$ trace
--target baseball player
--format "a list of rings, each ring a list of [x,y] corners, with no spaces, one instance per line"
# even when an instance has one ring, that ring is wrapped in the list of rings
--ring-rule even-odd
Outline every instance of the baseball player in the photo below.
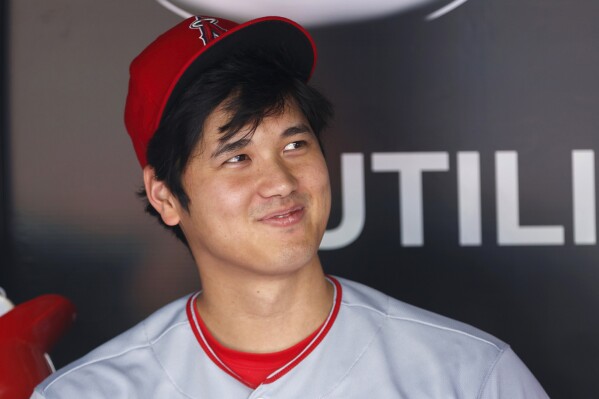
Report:
[[[525,399],[548,398],[540,385],[507,344],[472,327],[402,303],[361,284],[324,275],[317,253],[327,223],[331,200],[329,180],[319,138],[331,115],[331,106],[321,94],[307,84],[315,65],[316,51],[310,35],[298,24],[280,17],[266,17],[238,25],[225,19],[197,16],[184,21],[153,41],[133,62],[125,115],[126,125],[143,171],[147,209],[188,246],[197,265],[203,290],[169,304],[133,328],[56,373],[35,389],[33,399],[208,398],[288,398],[413,398]]]

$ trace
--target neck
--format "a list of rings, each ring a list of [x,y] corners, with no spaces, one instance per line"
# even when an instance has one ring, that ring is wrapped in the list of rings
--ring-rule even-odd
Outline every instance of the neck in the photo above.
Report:
[[[202,274],[203,291],[197,302],[198,310],[205,324],[213,336],[223,345],[236,350],[255,353],[276,352],[290,347],[315,331],[327,318],[333,303],[333,287],[326,281],[318,259],[314,263],[289,274],[270,276],[241,276],[237,279],[233,276],[213,278]]]

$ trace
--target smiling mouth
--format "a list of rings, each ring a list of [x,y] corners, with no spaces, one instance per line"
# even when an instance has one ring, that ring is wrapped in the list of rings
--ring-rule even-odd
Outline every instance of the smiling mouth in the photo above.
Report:
[[[304,212],[304,206],[298,206],[287,210],[279,211],[272,213],[264,217],[259,219],[259,221],[270,225],[284,227],[292,225],[298,223],[303,218]]]

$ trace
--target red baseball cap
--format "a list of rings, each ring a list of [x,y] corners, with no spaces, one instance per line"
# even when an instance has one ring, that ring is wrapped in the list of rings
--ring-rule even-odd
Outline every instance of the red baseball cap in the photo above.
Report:
[[[138,160],[143,168],[147,163],[146,152],[148,144],[159,125],[165,111],[184,90],[193,78],[238,49],[276,49],[285,48],[294,58],[294,63],[300,76],[307,81],[311,77],[316,61],[316,47],[309,33],[297,23],[283,17],[265,17],[238,24],[229,20],[206,16],[195,16],[185,20],[160,36],[134,59],[130,67],[129,89],[125,109],[125,124],[132,141]]]

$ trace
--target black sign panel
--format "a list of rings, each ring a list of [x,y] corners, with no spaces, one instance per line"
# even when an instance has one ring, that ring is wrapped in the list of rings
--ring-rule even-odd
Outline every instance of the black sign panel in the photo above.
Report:
[[[592,397],[599,387],[595,383],[599,346],[594,338],[599,331],[597,287],[599,280],[596,228],[595,150],[599,147],[599,74],[599,35],[594,18],[599,11],[595,3],[573,4],[554,1],[472,1],[430,22],[423,11],[355,24],[316,30],[320,56],[316,83],[326,90],[337,106],[336,122],[327,139],[327,154],[334,187],[335,204],[321,255],[328,272],[349,277],[374,286],[398,298],[475,325],[511,343],[553,397]],[[563,364],[576,365],[575,369],[564,369]]]

